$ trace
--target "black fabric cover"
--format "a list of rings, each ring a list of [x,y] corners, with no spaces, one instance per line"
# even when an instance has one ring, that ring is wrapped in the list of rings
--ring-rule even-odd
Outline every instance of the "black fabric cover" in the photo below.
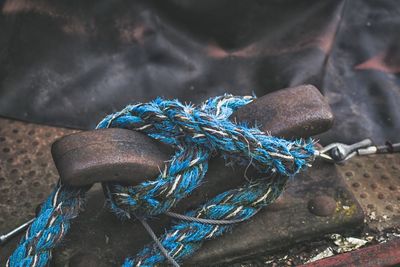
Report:
[[[320,137],[324,143],[332,141],[353,142],[369,136],[379,143],[386,140],[399,141],[400,117],[400,29],[400,1],[350,0],[301,1],[297,0],[250,1],[228,0],[170,0],[166,1],[108,0],[85,1],[79,0],[6,0],[0,4],[0,115],[45,124],[89,129],[94,127],[102,117],[133,102],[150,100],[158,96],[178,98],[187,101],[199,102],[209,97],[227,92],[240,95],[254,93],[259,96],[278,89],[308,83],[316,85],[330,102],[336,117],[333,129]]]

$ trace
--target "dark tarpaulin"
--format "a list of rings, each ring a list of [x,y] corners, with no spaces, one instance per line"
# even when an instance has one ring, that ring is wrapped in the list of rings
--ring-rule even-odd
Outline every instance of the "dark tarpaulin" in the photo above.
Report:
[[[39,123],[88,129],[93,127],[105,115],[136,101],[148,101],[158,96],[171,97],[197,102],[227,92],[240,95],[254,93],[261,95],[282,88],[307,83],[315,84],[329,100],[336,117],[333,129],[321,137],[324,142],[336,141],[351,142],[370,136],[377,142],[399,141],[400,117],[400,92],[399,88],[400,58],[400,3],[396,1],[337,1],[303,1],[293,0],[259,1],[205,0],[135,1],[8,0],[1,3],[0,29],[0,115]]]

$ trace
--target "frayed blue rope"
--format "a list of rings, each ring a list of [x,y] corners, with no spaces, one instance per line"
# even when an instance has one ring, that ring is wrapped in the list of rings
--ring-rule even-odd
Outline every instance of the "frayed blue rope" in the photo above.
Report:
[[[187,216],[198,218],[216,220],[245,220],[251,217],[263,207],[273,202],[276,198],[280,196],[286,183],[287,178],[276,176],[268,180],[259,180],[251,183],[241,188],[228,191],[217,196],[196,210],[186,213]],[[176,224],[161,237],[161,244],[170,252],[170,256],[179,262],[191,255],[200,248],[203,241],[215,238],[232,229],[233,225],[229,224],[222,225],[217,224],[181,221]],[[123,265],[124,267],[139,266],[154,266],[166,262],[165,256],[161,253],[155,243],[147,246],[137,254],[135,258],[127,258]]]
[[[209,99],[198,107],[183,104],[176,100],[166,100],[158,98],[148,103],[127,106],[121,111],[108,116],[99,123],[97,128],[109,128],[116,127],[139,131],[176,149],[175,154],[155,180],[144,182],[136,186],[124,186],[114,183],[103,184],[110,208],[121,218],[132,218],[134,214],[142,217],[158,215],[166,212],[178,202],[187,196],[200,185],[207,171],[209,158],[217,151],[227,160],[237,164],[254,166],[264,177],[269,174],[270,178],[257,180],[237,189],[220,194],[197,210],[189,212],[185,215],[199,218],[219,220],[244,220],[250,218],[262,207],[272,202],[281,194],[288,179],[312,163],[314,156],[314,144],[312,140],[306,141],[302,140],[290,141],[266,135],[257,128],[252,128],[243,123],[238,125],[227,118],[239,108],[253,101],[254,97],[240,97],[229,95],[224,95]],[[80,190],[58,186],[42,207],[41,211],[21,241],[19,246],[9,259],[8,266],[45,266],[51,257],[51,251],[62,239],[68,231],[71,219],[77,216],[82,205],[85,189]],[[175,225],[161,237],[161,243],[178,262],[194,253],[201,245],[204,240],[214,238],[231,229],[232,225],[216,225],[182,221]],[[124,266],[152,266],[163,263],[167,260],[154,244],[145,247],[136,257],[126,259]]]
[[[70,221],[78,215],[83,206],[85,189],[80,189],[62,186],[59,184],[43,204],[39,213],[22,238],[17,248],[9,258],[6,266],[16,266],[20,267],[37,266],[46,266],[51,257],[51,251],[63,238],[70,228]]]

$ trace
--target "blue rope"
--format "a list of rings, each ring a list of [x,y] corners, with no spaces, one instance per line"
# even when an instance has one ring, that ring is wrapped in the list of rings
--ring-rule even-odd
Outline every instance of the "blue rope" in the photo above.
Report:
[[[116,183],[103,183],[105,194],[111,210],[121,218],[146,217],[158,215],[168,211],[200,185],[207,171],[209,158],[217,152],[227,161],[244,166],[253,165],[265,178],[251,182],[238,189],[228,191],[215,197],[196,210],[190,211],[186,215],[198,218],[214,220],[245,220],[254,215],[259,209],[272,202],[281,194],[288,179],[312,163],[314,159],[314,144],[312,140],[307,141],[301,140],[289,141],[267,135],[256,128],[230,121],[229,116],[239,108],[253,101],[254,97],[240,97],[229,95],[210,98],[199,107],[182,103],[176,100],[166,100],[159,98],[151,102],[127,106],[121,111],[106,117],[98,124],[97,128],[123,128],[138,131],[175,148],[175,153],[156,179],[143,182],[135,186],[123,186]],[[42,207],[41,211],[8,261],[8,266],[44,266],[51,259],[51,251],[63,238],[69,229],[70,221],[78,215],[83,203],[85,189],[75,189],[58,185]],[[194,253],[201,245],[203,241],[217,237],[231,229],[232,225],[216,225],[192,221],[179,221],[161,237],[161,243],[169,251],[169,255],[179,262]],[[155,244],[150,244],[134,257],[125,259],[124,266],[152,266],[165,263],[166,259]]]
[[[83,205],[84,201],[84,191],[86,190],[62,186],[59,183],[54,190],[43,204],[39,213],[22,238],[17,248],[9,258],[6,266],[18,266],[22,267],[35,266],[46,266],[47,262],[51,259],[51,251],[63,238],[70,228],[70,221],[77,216]]]

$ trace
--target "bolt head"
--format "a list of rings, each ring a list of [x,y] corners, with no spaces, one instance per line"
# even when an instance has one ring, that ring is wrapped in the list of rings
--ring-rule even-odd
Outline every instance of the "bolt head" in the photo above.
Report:
[[[311,213],[318,216],[325,217],[330,216],[335,212],[336,208],[336,202],[332,197],[326,196],[317,196],[309,201],[308,204],[308,208]]]

